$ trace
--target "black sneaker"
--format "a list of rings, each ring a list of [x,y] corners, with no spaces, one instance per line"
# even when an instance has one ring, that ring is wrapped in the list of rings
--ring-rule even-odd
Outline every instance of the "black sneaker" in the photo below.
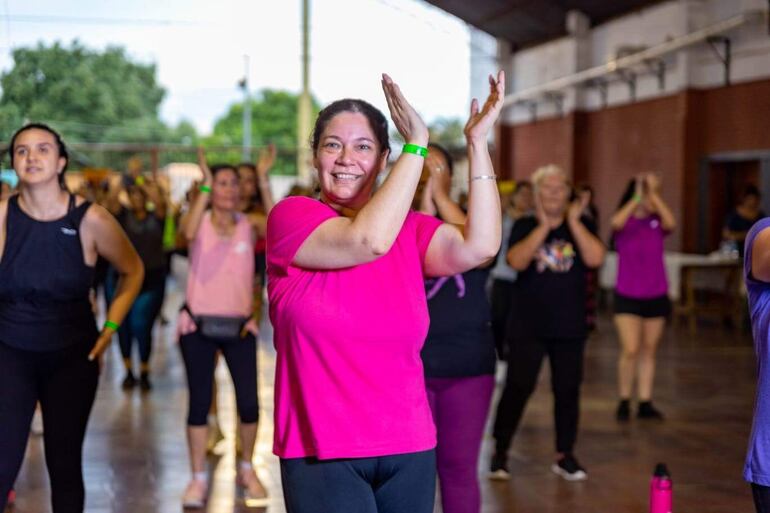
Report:
[[[140,375],[140,382],[139,380],[140,388],[144,391],[148,391],[152,389],[152,385],[149,379],[149,376],[147,372],[142,372]]]
[[[504,481],[509,480],[511,476],[507,466],[507,455],[505,454],[495,453],[491,459],[490,470],[488,478],[492,480]]]
[[[630,400],[624,399],[619,402],[616,412],[616,417],[617,421],[622,422],[626,422],[630,420]]]
[[[639,403],[638,411],[637,416],[640,419],[644,419],[663,420],[664,418],[663,414],[653,406],[651,401],[645,401]]]
[[[122,388],[126,390],[129,390],[135,387],[137,383],[137,381],[135,377],[131,371],[128,371],[122,383]]]
[[[567,454],[551,466],[551,470],[564,479],[570,481],[581,481],[587,479],[587,472],[577,461],[571,454]]]

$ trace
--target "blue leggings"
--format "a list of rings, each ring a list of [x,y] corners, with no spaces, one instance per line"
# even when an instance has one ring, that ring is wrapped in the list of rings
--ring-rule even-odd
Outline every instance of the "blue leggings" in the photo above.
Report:
[[[287,513],[433,513],[436,481],[436,463],[434,450],[421,452],[379,457],[329,460],[319,460],[313,457],[281,459],[281,477]]]
[[[127,359],[131,358],[132,340],[136,339],[141,363],[148,363],[150,358],[152,346],[152,329],[161,309],[165,294],[165,283],[161,282],[144,290],[138,295],[118,331],[118,335],[122,358]],[[117,276],[114,271],[110,270],[105,285],[105,295],[109,303],[115,293],[117,282]]]

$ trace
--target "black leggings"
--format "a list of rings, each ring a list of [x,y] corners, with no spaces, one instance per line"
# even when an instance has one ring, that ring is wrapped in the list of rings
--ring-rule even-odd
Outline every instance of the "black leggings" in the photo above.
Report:
[[[755,507],[757,513],[770,513],[770,487],[761,485],[755,483],[751,483],[752,493],[754,501]]]
[[[576,439],[579,414],[579,394],[582,377],[583,359],[585,339],[548,339],[516,338],[512,342],[508,359],[508,367],[505,387],[498,404],[494,425],[494,436],[498,454],[506,453],[519,423],[527,402],[535,387],[544,356],[548,355],[550,362],[552,387],[554,395],[554,413],[556,429],[556,451],[562,453],[571,453]]]
[[[436,478],[436,459],[435,450],[421,452],[366,458],[319,460],[315,457],[280,459],[282,484],[287,513],[431,513],[434,509]]]
[[[82,449],[87,423],[95,397],[100,369],[97,361],[88,361],[87,356],[93,344],[83,344],[60,350],[43,352],[26,351],[13,348],[0,342],[0,432],[0,511],[4,510],[8,493],[14,483],[23,460],[35,405],[40,402],[44,427],[45,457],[51,485],[52,507],[54,513],[82,513],[84,506],[85,493],[82,471]]]
[[[241,339],[222,339],[206,337],[194,332],[180,337],[180,345],[187,375],[189,394],[189,407],[187,423],[191,426],[203,426],[207,424],[207,418],[212,398],[212,391],[217,351],[221,351],[226,361],[234,384],[237,407],[241,422],[248,424],[258,422],[258,412],[256,360],[256,340],[252,333]]]

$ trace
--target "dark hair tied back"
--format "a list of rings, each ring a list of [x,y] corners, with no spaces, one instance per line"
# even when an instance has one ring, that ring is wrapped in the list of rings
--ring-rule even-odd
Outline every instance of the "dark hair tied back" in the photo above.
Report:
[[[29,123],[17,130],[12,136],[8,150],[9,154],[11,167],[13,167],[14,161],[14,153],[16,140],[20,134],[27,130],[36,129],[45,131],[49,133],[54,137],[57,147],[59,156],[65,158],[65,164],[61,172],[58,176],[59,183],[62,189],[66,189],[64,175],[68,167],[69,157],[67,149],[59,133],[46,124],[40,123]]]
[[[311,139],[311,146],[315,155],[319,147],[321,136],[329,122],[337,115],[344,112],[359,113],[366,117],[380,147],[381,152],[390,151],[387,119],[379,110],[364,100],[356,99],[341,99],[330,104],[320,111],[314,127]]]

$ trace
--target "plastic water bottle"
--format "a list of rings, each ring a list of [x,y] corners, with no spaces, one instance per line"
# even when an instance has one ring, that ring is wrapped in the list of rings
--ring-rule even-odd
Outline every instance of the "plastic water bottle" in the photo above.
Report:
[[[657,464],[651,480],[650,489],[650,513],[672,513],[672,496],[673,494],[671,477],[665,463]]]

